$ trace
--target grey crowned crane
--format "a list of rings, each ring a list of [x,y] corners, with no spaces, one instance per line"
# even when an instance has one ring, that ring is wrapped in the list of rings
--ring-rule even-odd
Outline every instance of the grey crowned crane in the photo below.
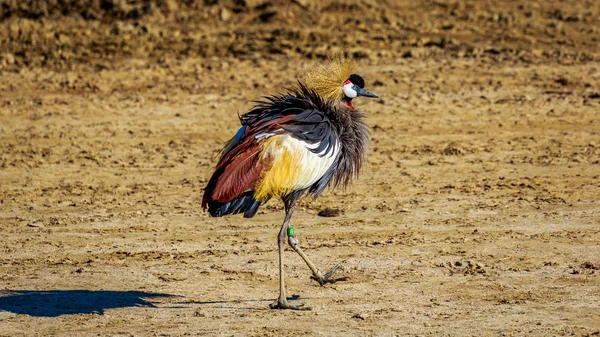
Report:
[[[377,95],[364,89],[365,82],[361,76],[354,74],[351,62],[338,56],[326,67],[314,68],[307,73],[305,84],[299,82],[295,88],[279,95],[266,97],[246,113],[240,116],[241,128],[225,147],[216,168],[205,189],[201,206],[215,217],[241,213],[247,218],[255,216],[260,205],[272,198],[281,198],[285,208],[285,217],[278,236],[280,291],[278,300],[271,305],[271,309],[309,309],[302,305],[293,305],[287,302],[284,281],[284,253],[286,241],[304,260],[312,272],[312,278],[322,285],[348,279],[347,277],[332,278],[340,264],[324,274],[315,267],[302,250],[290,223],[297,200],[305,195],[317,196],[329,186],[346,186],[358,173],[365,159],[369,144],[369,130],[364,120],[365,116],[354,107],[352,100],[360,96],[377,98]]]

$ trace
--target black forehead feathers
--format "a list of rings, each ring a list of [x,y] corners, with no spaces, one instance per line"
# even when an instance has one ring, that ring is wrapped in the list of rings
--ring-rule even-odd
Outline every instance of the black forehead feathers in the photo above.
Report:
[[[352,74],[351,76],[350,74],[349,80],[354,84],[360,87],[360,88],[364,88],[365,84],[365,83],[364,79],[360,76],[356,74]]]

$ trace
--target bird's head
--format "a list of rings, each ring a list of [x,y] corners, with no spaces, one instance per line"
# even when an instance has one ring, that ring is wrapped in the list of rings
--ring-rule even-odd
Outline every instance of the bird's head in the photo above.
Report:
[[[354,108],[352,101],[352,99],[361,96],[373,98],[380,98],[376,93],[371,92],[364,89],[365,83],[364,79],[360,76],[356,74],[351,74],[348,79],[344,83],[342,88],[344,95],[342,99],[344,104],[352,108]]]
[[[352,72],[355,67],[352,61],[339,54],[331,59],[329,64],[325,65],[318,65],[309,70],[306,75],[305,80],[308,87],[316,91],[322,98],[335,103],[343,103],[347,106],[353,108],[352,99],[360,96],[378,98],[379,96],[364,89],[365,83],[364,78]]]

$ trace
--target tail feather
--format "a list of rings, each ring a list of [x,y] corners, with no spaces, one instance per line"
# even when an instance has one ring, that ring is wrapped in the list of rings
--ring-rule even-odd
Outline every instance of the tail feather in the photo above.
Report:
[[[251,218],[255,216],[261,204],[261,202],[255,200],[255,201],[251,207],[247,210],[246,210],[244,214],[244,218]]]
[[[256,214],[262,202],[256,200],[253,195],[254,191],[250,191],[231,201],[223,203],[213,199],[206,201],[205,207],[207,206],[209,214],[214,217],[219,217],[233,214],[244,213],[244,218],[251,218]]]

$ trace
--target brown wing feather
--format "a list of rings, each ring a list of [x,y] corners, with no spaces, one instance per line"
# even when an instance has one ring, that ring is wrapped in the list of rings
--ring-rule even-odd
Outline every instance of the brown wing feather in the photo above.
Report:
[[[223,170],[216,183],[212,192],[212,199],[221,202],[228,202],[241,195],[245,191],[254,189],[255,184],[260,177],[261,171],[263,166],[259,159],[261,148],[258,143],[253,142],[250,146],[239,152],[230,160],[224,157],[220,164],[224,164]]]
[[[268,134],[277,130],[287,123],[294,122],[293,116],[281,116],[273,120],[269,114],[264,114],[264,108],[259,109],[257,108],[253,117],[255,119],[252,124],[245,120],[242,121],[247,128],[242,136],[241,140],[238,142],[233,139],[227,145],[223,155],[217,165],[213,174],[204,190],[204,194],[202,200],[202,207],[206,209],[212,202],[227,203],[232,201],[241,196],[248,191],[253,191],[261,178],[262,170],[268,170],[270,163],[264,162],[260,159],[260,155],[262,148],[260,142],[256,139],[256,135],[261,133]]]

